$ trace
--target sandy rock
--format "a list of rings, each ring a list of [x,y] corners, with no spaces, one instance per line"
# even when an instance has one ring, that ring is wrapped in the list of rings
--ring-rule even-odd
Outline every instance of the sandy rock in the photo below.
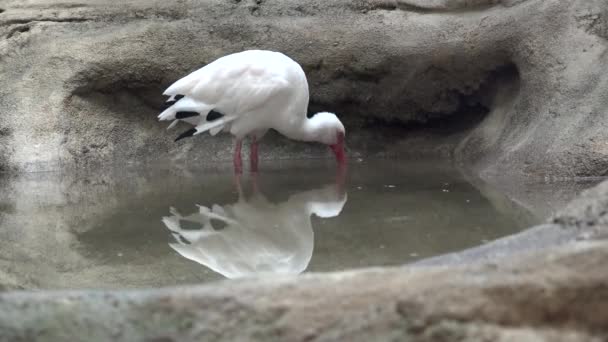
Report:
[[[485,265],[473,267],[369,270],[327,275],[312,275],[295,278],[244,281],[240,283],[220,282],[210,286],[122,292],[81,291],[77,292],[9,293],[0,295],[0,327],[6,339],[11,341],[98,340],[207,340],[224,341],[243,340],[336,341],[347,340],[358,341],[381,340],[446,341],[492,340],[509,341],[599,341],[608,336],[608,286],[605,266],[607,243],[581,243],[569,248],[526,257],[500,266]]]
[[[127,1],[111,5],[104,1],[28,1],[0,0],[0,73],[4,79],[0,95],[0,166],[12,170],[46,170],[103,163],[139,162],[145,160],[226,160],[230,153],[229,138],[215,139],[204,137],[176,145],[172,141],[177,132],[167,132],[155,118],[161,103],[160,91],[178,78],[226,53],[255,48],[281,50],[301,63],[308,74],[312,95],[311,111],[335,110],[348,126],[350,154],[411,155],[432,153],[453,156],[486,176],[517,174],[545,177],[605,175],[608,169],[605,128],[607,79],[602,71],[608,67],[606,5],[602,0],[452,1],[310,1],[303,5],[300,1]],[[264,152],[269,158],[321,156],[326,152],[318,146],[290,143],[276,137],[268,139]]]

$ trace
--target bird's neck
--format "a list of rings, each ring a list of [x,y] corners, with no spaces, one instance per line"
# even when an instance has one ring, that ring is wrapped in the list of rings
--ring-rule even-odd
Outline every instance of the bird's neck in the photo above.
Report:
[[[314,142],[319,140],[318,133],[318,125],[314,118],[308,118],[305,116],[296,122],[294,122],[290,125],[289,129],[282,133],[291,139],[310,142]]]

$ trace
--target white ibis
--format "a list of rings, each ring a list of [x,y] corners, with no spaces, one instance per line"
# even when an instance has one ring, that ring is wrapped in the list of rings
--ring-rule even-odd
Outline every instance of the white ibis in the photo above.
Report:
[[[184,257],[206,266],[228,278],[236,278],[264,274],[299,274],[306,269],[312,257],[314,246],[314,234],[311,222],[311,214],[324,218],[339,216],[348,197],[339,184],[332,184],[319,189],[303,192],[293,195],[283,203],[271,203],[261,194],[256,191],[251,198],[245,198],[240,190],[237,203],[222,206],[215,204],[210,208],[199,205],[199,212],[183,217],[176,209],[171,208],[171,216],[163,217],[163,222],[172,233],[176,241],[169,246]],[[187,223],[196,225],[198,229],[181,227]]]
[[[234,167],[237,174],[242,172],[241,148],[243,139],[247,137],[251,138],[250,155],[251,171],[257,171],[258,161],[258,141],[269,129],[273,129],[289,138],[302,141],[319,142],[329,146],[333,151],[340,166],[344,166],[346,162],[344,147],[345,128],[334,113],[320,112],[310,118],[307,117],[309,91],[306,76],[299,64],[282,53],[262,50],[250,50],[223,56],[174,83],[163,94],[170,97],[166,103],[167,107],[159,116],[159,120],[174,120],[169,129],[179,121],[185,121],[195,127],[179,135],[175,141],[209,131],[212,136],[224,130],[235,136]]]

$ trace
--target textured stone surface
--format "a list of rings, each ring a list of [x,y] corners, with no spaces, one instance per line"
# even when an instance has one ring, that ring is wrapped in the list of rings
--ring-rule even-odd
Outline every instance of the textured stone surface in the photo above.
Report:
[[[309,75],[312,97],[311,110],[335,110],[347,124],[351,155],[387,154],[412,155],[431,153],[453,156],[489,176],[509,173],[539,176],[597,176],[607,174],[606,120],[608,80],[603,72],[608,66],[606,13],[608,5],[602,0],[421,1],[415,0],[375,1],[252,1],[128,1],[109,4],[105,1],[1,0],[0,5],[0,73],[4,82],[0,94],[0,163],[6,170],[43,170],[112,162],[119,163],[149,160],[226,159],[230,153],[229,138],[217,139],[203,137],[175,145],[172,141],[177,132],[168,132],[154,119],[162,100],[158,95],[164,87],[184,74],[226,53],[253,48],[281,50],[301,63]],[[325,153],[319,146],[288,144],[276,137],[267,139],[264,152],[267,157],[319,156]]]
[[[287,340],[291,341],[330,340],[390,340],[407,338],[418,341],[498,340],[563,341],[599,341],[608,336],[608,285],[605,264],[608,244],[603,243],[580,243],[561,251],[551,251],[498,266],[370,270],[328,275],[313,275],[296,278],[245,281],[240,283],[221,282],[210,286],[143,291],[115,292],[10,293],[0,295],[0,327],[6,339],[11,341],[52,340],[175,340]]]
[[[358,270],[344,273],[312,274],[297,277],[257,279],[219,282],[205,286],[126,291],[13,292],[0,294],[0,329],[6,341],[93,341],[100,340],[149,341],[232,341],[236,340],[339,341],[401,340],[426,341],[602,341],[608,338],[608,251],[606,215],[608,192],[608,181],[584,194],[551,220],[555,228],[573,233],[569,242],[540,247],[535,250],[523,250],[480,264],[441,262],[428,266]]]
[[[420,0],[298,1],[294,0],[126,1],[112,4],[105,1],[0,0],[0,169],[36,171],[110,163],[121,165],[147,160],[225,160],[230,153],[230,140],[204,137],[177,145],[155,118],[162,99],[157,96],[165,86],[186,73],[226,53],[252,48],[278,49],[297,59],[309,74],[313,110],[335,110],[347,125],[351,155],[415,155],[431,153],[451,156],[485,176],[508,174],[546,177],[549,181],[574,176],[608,175],[608,96],[608,4],[602,0]],[[301,277],[214,283],[207,286],[136,291],[10,292],[0,293],[0,340],[14,341],[97,340],[160,341],[183,340],[288,340],[541,341],[602,341],[608,339],[608,221],[608,182],[586,193],[543,225],[492,244],[399,268],[362,270],[336,274],[314,274]],[[264,148],[267,157],[322,156],[322,149],[270,137]],[[23,280],[4,277],[0,288],[18,288]],[[535,194],[524,194],[524,204],[534,200]],[[34,274],[27,286],[36,287]],[[50,238],[36,234],[35,240]]]

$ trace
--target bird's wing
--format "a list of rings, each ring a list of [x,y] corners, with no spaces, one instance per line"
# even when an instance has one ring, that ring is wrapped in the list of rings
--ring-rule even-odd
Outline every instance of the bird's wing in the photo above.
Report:
[[[224,109],[230,109],[228,114],[244,114],[255,110],[272,97],[278,95],[283,91],[288,89],[289,84],[282,73],[282,68],[273,65],[272,63],[257,59],[245,59],[246,55],[241,56],[237,54],[221,58],[177,81],[165,91],[165,95],[182,95],[213,106],[219,110]]]

